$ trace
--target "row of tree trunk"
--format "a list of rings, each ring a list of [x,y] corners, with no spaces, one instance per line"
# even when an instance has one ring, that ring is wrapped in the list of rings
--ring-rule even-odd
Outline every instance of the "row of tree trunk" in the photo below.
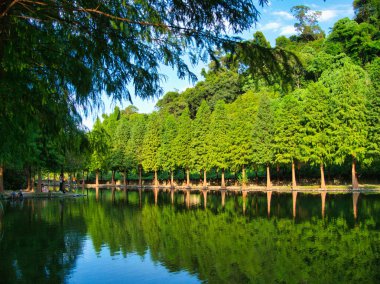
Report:
[[[25,171],[27,182],[27,191],[34,191],[34,179],[32,175],[31,167],[27,167]],[[352,188],[358,190],[359,186],[356,169],[356,159],[353,159],[352,164]],[[321,179],[320,187],[322,190],[326,190],[326,186],[324,172],[324,165],[322,162],[320,165],[320,173]],[[292,190],[297,188],[295,164],[294,160],[291,165],[292,173]],[[0,164],[0,192],[4,192],[4,166]],[[266,185],[267,189],[271,189],[272,187],[270,172],[270,166],[268,163],[266,166],[267,180]],[[41,169],[38,169],[37,172],[38,177],[37,186],[37,191],[40,192],[42,191],[42,176]],[[242,167],[242,188],[246,187],[246,172],[244,164]],[[221,187],[224,188],[226,187],[225,182],[225,169],[222,169],[221,178]],[[190,173],[189,168],[186,168],[186,186],[190,186]],[[203,187],[207,187],[207,171],[203,169]],[[139,187],[142,187],[142,168],[140,164],[139,169]],[[157,170],[155,170],[154,175],[154,186],[159,186]],[[174,187],[174,175],[172,170],[170,173],[170,182],[172,187]],[[99,185],[99,170],[96,170],[96,185]],[[115,169],[112,172],[112,184],[115,185]],[[124,185],[128,184],[127,183],[127,172],[125,169],[124,174]],[[82,176],[82,188],[84,185],[84,170]],[[54,181],[56,180],[56,176],[54,173]]]

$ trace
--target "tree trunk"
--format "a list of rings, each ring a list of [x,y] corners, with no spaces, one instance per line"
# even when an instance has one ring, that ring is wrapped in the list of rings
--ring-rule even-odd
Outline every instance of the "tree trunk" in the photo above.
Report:
[[[295,165],[294,160],[292,162],[292,186],[293,191],[295,189],[296,189],[297,186],[296,181]]]
[[[97,168],[96,173],[96,187],[100,186],[99,185],[99,171]]]
[[[203,187],[207,187],[207,172],[205,168],[203,171],[204,178],[203,179]]]
[[[38,174],[38,179],[37,190],[35,191],[39,192],[42,192],[42,179],[41,168],[38,168],[37,172],[38,170],[37,176]]]
[[[271,201],[272,191],[267,191],[267,216],[270,217],[271,207]]]
[[[56,189],[56,172],[54,172],[53,177],[53,191],[57,190]]]
[[[172,169],[171,171],[171,181],[170,179],[171,185],[170,183],[172,189],[174,186],[174,173]]]
[[[32,190],[31,181],[31,168],[28,166],[25,170],[26,174],[27,184],[27,191],[31,191]]]
[[[324,218],[325,214],[325,205],[326,197],[327,193],[325,192],[321,192],[321,202],[322,200],[321,204],[322,218]]]
[[[139,185],[138,183],[140,189],[142,186],[142,167],[143,166],[139,165]]]
[[[353,195],[353,210],[355,221],[357,218],[357,206],[358,200],[360,193],[358,192],[354,192]]]
[[[188,166],[186,169],[186,186],[189,187],[190,185],[190,174]]]
[[[277,180],[277,185],[279,185],[280,175],[280,167],[278,163],[276,166],[277,178],[276,176]]]
[[[353,158],[352,165],[352,189],[354,189],[355,190],[359,188],[359,186],[356,170],[356,160],[357,159]]]
[[[296,206],[297,196],[297,192],[292,192],[293,208],[293,216],[295,219],[296,215]]]
[[[115,185],[115,170],[110,171],[112,172],[111,184],[114,185]]]
[[[127,170],[124,170],[124,178],[123,182],[125,189],[127,185]]]
[[[0,192],[4,192],[4,168],[3,164],[0,164]]]
[[[82,195],[84,191],[84,189],[85,185],[84,187],[85,183],[84,170],[82,172]]]
[[[154,173],[154,186],[157,187],[158,187],[159,183],[158,185],[158,179],[157,170],[155,170]]]
[[[255,166],[255,182],[257,186],[259,184],[258,175],[258,168],[259,167]]]
[[[243,164],[242,169],[242,188],[245,189],[246,185],[246,174],[245,167]]]
[[[322,162],[320,165],[321,182],[321,188],[322,190],[326,190],[325,178],[324,173],[324,166]]]
[[[270,167],[268,163],[266,169],[267,167],[267,190],[271,189],[271,185],[270,172]]]
[[[223,167],[222,171],[221,180],[221,187],[223,188],[227,187],[225,185],[225,170]]]

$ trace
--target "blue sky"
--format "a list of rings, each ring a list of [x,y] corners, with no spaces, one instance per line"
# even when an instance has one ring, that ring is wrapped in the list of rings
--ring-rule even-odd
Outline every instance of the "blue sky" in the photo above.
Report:
[[[305,5],[316,11],[321,11],[322,15],[319,19],[319,23],[323,30],[328,34],[330,29],[337,20],[346,17],[353,18],[354,14],[352,7],[353,0],[327,0],[301,1],[271,0],[269,5],[259,9],[261,16],[259,22],[252,28],[239,35],[243,38],[247,39],[251,39],[253,34],[257,31],[262,31],[267,39],[274,47],[276,38],[281,35],[288,36],[295,34],[294,26],[295,20],[290,12],[291,7],[298,5]],[[193,86],[188,80],[181,80],[177,78],[176,71],[166,66],[162,66],[160,72],[166,75],[167,80],[162,82],[164,93],[175,90],[182,91]],[[83,117],[83,124],[91,129],[95,119],[103,113],[111,113],[116,105],[123,109],[130,104],[126,101],[122,103],[117,102],[113,102],[103,93],[104,108],[92,113],[87,117]],[[144,101],[135,97],[133,99],[134,105],[138,108],[141,113],[148,113],[152,112],[158,99]],[[202,79],[200,75],[202,68],[207,68],[207,63],[194,66],[190,65],[190,69],[196,74],[199,80]]]

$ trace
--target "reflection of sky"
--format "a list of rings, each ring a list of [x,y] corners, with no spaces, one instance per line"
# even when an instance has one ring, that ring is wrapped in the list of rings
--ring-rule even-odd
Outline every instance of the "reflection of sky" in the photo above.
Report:
[[[283,35],[288,37],[295,33],[294,26],[295,20],[290,12],[291,7],[298,5],[305,5],[316,11],[321,11],[322,15],[319,19],[319,23],[323,30],[328,34],[330,29],[337,20],[346,17],[353,18],[352,0],[318,1],[313,0],[293,1],[289,1],[271,0],[269,5],[258,9],[261,14],[259,21],[254,27],[237,36],[247,39],[251,39],[253,35],[256,31],[262,31],[272,46],[275,46],[275,39],[280,36]],[[169,67],[161,65],[160,72],[166,76],[166,80],[161,83],[164,93],[176,90],[181,92],[188,88],[194,86],[187,79],[183,80],[178,79],[176,71]],[[138,108],[141,113],[148,113],[152,112],[158,99],[146,100],[144,101],[138,98],[133,97],[134,105]],[[99,113],[111,113],[116,104],[123,109],[129,105],[125,100],[122,104],[113,102],[105,95],[103,95],[104,106],[104,110],[99,110]],[[198,80],[202,80],[201,73],[202,68],[207,68],[207,63],[200,62],[198,66],[193,66],[189,65],[190,70],[198,77]],[[88,117],[84,119],[83,123],[91,129],[98,113],[94,113]]]
[[[84,242],[83,250],[83,254],[78,256],[75,267],[67,279],[67,283],[163,283],[167,284],[172,283],[200,283],[196,276],[192,275],[185,271],[177,272],[169,272],[164,266],[159,263],[154,263],[151,258],[149,249],[144,257],[134,254],[128,254],[126,258],[120,254],[111,255],[109,248],[103,245],[101,252],[97,254],[94,249],[91,238],[87,238]]]

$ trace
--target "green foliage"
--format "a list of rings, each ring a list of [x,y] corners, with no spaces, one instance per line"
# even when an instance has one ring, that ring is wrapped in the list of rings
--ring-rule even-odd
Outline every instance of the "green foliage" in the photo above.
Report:
[[[207,170],[211,168],[210,160],[209,156],[210,142],[208,139],[210,129],[209,124],[211,112],[207,102],[203,100],[198,110],[195,118],[192,124],[192,129],[191,152],[191,168],[199,171],[202,170]]]
[[[159,152],[162,145],[161,138],[162,133],[161,130],[161,125],[162,121],[160,116],[157,112],[153,112],[149,117],[147,122],[147,126],[142,146],[142,165],[145,171],[150,171],[152,170],[157,171],[161,166],[160,154]]]
[[[230,164],[229,162],[230,158],[229,154],[229,150],[231,146],[230,136],[229,136],[231,125],[227,115],[226,105],[225,105],[224,101],[218,101],[215,106],[213,113],[211,115],[207,140],[209,141],[209,151],[208,153],[210,162],[210,166],[219,169],[217,170],[229,168]]]
[[[306,90],[304,90],[303,101],[303,128],[304,136],[301,144],[303,156],[307,161],[313,165],[320,165],[321,163],[325,164],[333,161],[335,153],[336,147],[333,142],[334,138],[334,132],[338,126],[333,124],[337,122],[332,115],[335,111],[333,108],[331,95],[328,89],[318,82],[316,83],[310,84]]]
[[[252,161],[252,143],[253,125],[258,105],[258,96],[252,92],[247,92],[247,93],[238,98],[234,103],[228,106],[227,111],[230,122],[230,130],[229,132],[231,144],[229,153],[230,155],[231,169],[236,170],[240,170],[242,166],[249,165]]]
[[[107,164],[106,163],[109,149],[108,145],[109,135],[103,127],[98,117],[94,124],[93,130],[89,133],[88,138],[90,144],[90,148],[92,153],[90,158],[90,162],[89,169],[93,171],[96,170],[106,169]]]
[[[363,65],[375,59],[380,54],[380,41],[378,35],[378,28],[368,23],[364,22],[359,24],[353,20],[347,18],[343,18],[335,23],[333,28],[326,42],[326,49],[330,54],[336,55],[342,52],[346,53],[349,56],[357,63]]]
[[[274,136],[275,162],[289,164],[295,160],[302,160],[303,158],[300,149],[301,142],[304,136],[302,128],[302,100],[300,91],[295,91],[295,92],[280,98],[274,101],[275,116],[274,129]]]
[[[330,90],[332,110],[331,116],[332,116],[335,129],[333,134],[336,147],[335,159],[340,164],[349,156],[359,160],[364,158],[366,151],[367,136],[368,130],[366,118],[366,105],[368,94],[368,78],[363,69],[359,66],[355,65],[346,58],[341,58],[343,59],[337,62],[335,68],[325,71],[321,77],[321,82]]]
[[[177,135],[174,141],[174,149],[173,149],[176,154],[176,165],[183,168],[189,168],[191,164],[192,151],[189,146],[191,145],[192,137],[192,121],[190,117],[190,110],[186,107],[179,118],[177,124],[178,128]]]
[[[177,155],[175,147],[175,140],[177,136],[177,123],[176,119],[173,114],[168,114],[164,113],[161,128],[160,139],[161,137],[159,152],[159,163],[164,171],[174,171],[176,167],[176,155]]]
[[[271,106],[271,101],[267,93],[261,94],[259,105],[255,120],[253,124],[252,151],[252,161],[257,164],[264,164],[264,165],[272,163],[274,160],[274,113]]]

